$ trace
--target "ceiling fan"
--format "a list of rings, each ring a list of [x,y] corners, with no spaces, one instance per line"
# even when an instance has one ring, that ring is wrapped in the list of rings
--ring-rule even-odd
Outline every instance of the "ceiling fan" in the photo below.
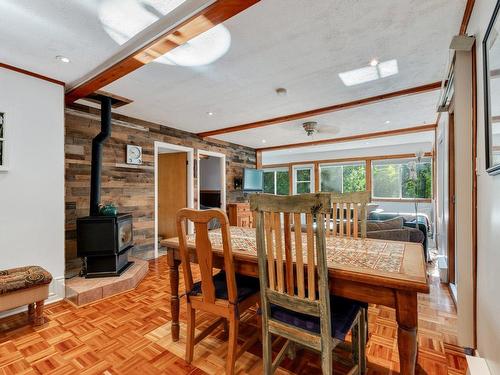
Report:
[[[331,126],[318,126],[318,123],[315,121],[307,121],[302,124],[302,126],[307,135],[307,136],[312,137],[313,135],[317,133],[328,134],[334,134],[338,133],[339,129],[335,127]]]

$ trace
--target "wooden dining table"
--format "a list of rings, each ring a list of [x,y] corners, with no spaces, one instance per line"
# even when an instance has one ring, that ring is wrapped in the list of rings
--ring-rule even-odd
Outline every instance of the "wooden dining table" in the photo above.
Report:
[[[427,277],[422,245],[417,243],[368,239],[356,239],[344,237],[327,237],[326,241],[330,291],[335,295],[372,304],[384,305],[395,309],[398,328],[398,346],[401,374],[410,375],[415,373],[417,353],[417,328],[418,322],[417,293],[429,293],[429,286]],[[230,229],[235,271],[243,275],[258,276],[258,269],[256,249],[256,233],[254,228],[231,227]],[[179,271],[180,259],[178,238],[161,240],[161,245],[167,248],[171,294],[171,313],[172,317],[171,332],[173,341],[179,341]],[[222,244],[220,230],[213,230],[209,233],[214,255],[214,267],[223,269]],[[192,262],[196,263],[194,235],[187,236]]]

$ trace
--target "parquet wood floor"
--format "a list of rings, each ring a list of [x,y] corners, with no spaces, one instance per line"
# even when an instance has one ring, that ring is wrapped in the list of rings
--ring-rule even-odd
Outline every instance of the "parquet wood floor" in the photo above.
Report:
[[[35,328],[28,325],[26,312],[0,320],[0,374],[170,374],[220,374],[224,373],[225,343],[221,330],[216,332],[197,346],[193,365],[189,365],[183,361],[184,342],[172,343],[169,334],[169,283],[166,256],[150,262],[149,273],[136,289],[80,308],[65,301],[46,306],[46,325]],[[419,343],[418,372],[436,375],[457,375],[466,373],[466,362],[460,348],[456,347],[456,311],[446,287],[440,285],[436,278],[432,278],[431,295],[419,295]],[[369,374],[398,374],[395,315],[392,309],[380,306],[371,306],[369,310],[370,339],[367,347]],[[285,360],[280,374],[321,374],[318,354],[302,350],[294,361]],[[237,369],[240,374],[261,374],[260,347],[256,345],[237,362]],[[241,337],[251,334],[255,328],[255,315],[249,314],[242,328]],[[212,319],[209,315],[199,316],[200,327],[209,323]],[[344,365],[336,361],[335,368],[337,374],[345,373]],[[278,339],[273,347],[278,351],[283,342]],[[342,358],[347,356],[347,352],[339,351],[336,355]],[[184,309],[181,307],[181,321],[185,320]]]

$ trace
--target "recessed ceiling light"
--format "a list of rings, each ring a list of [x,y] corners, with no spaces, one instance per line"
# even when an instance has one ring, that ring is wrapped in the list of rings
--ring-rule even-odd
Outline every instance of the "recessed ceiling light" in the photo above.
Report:
[[[386,120],[385,123],[385,124],[389,124],[391,121],[390,120]]]
[[[214,114],[215,113],[210,111],[208,112],[207,113],[208,116],[213,116]]]
[[[374,67],[378,65],[378,60],[376,59],[372,59],[370,62],[370,66]]]
[[[262,139],[262,143],[264,143],[265,145],[266,141],[265,139],[264,139]]]
[[[284,88],[278,88],[274,91],[276,91],[277,95],[282,97],[287,95],[287,90]]]
[[[66,57],[61,55],[57,55],[56,58],[59,61],[65,63],[69,63],[70,61],[70,59]]]

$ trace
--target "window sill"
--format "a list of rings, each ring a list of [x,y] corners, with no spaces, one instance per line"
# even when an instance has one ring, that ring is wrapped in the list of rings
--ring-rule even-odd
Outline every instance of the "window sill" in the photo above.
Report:
[[[415,203],[413,202],[422,203],[432,203],[432,199],[430,198],[413,199],[409,198],[408,199],[388,198],[378,198],[372,197],[371,200],[372,204],[374,202],[388,202],[409,203]]]

